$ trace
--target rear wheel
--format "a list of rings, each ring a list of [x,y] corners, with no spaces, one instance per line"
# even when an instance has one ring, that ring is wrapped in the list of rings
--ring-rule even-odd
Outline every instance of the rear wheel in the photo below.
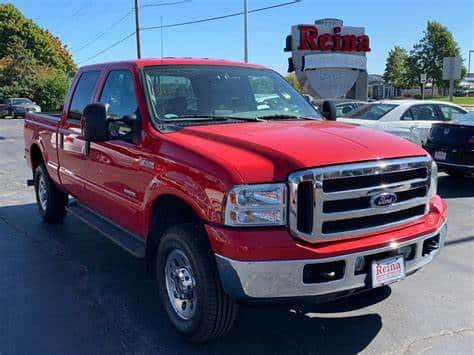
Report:
[[[48,223],[58,223],[62,221],[66,214],[66,207],[68,200],[67,194],[58,189],[50,177],[43,163],[40,163],[35,171],[34,178],[34,185],[38,209],[44,221]]]
[[[207,236],[202,227],[195,224],[185,224],[172,227],[166,231],[161,240],[158,248],[156,264],[159,290],[163,304],[171,322],[180,334],[190,341],[201,343],[224,336],[231,328],[235,320],[239,305],[228,295],[222,289],[213,256],[207,240]]]

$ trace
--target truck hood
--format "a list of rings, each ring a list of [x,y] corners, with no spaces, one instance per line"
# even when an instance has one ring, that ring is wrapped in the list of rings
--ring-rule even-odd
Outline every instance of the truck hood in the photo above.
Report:
[[[416,145],[398,137],[382,132],[357,126],[327,121],[306,121],[272,121],[252,123],[225,124],[187,127],[173,134],[180,144],[197,151],[205,157],[212,157],[221,164],[234,168],[241,175],[243,183],[250,183],[274,181],[286,181],[289,173],[306,168],[346,163],[401,157],[426,155],[425,151]]]

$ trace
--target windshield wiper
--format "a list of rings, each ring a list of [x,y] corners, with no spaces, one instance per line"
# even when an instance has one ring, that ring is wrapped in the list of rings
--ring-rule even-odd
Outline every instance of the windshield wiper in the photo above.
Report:
[[[184,115],[174,118],[165,120],[170,122],[181,121],[209,121],[207,120],[216,121],[235,120],[246,121],[250,121],[254,122],[258,121],[262,121],[260,118],[256,117],[242,117],[226,116],[204,115],[197,114],[195,115]]]
[[[275,114],[273,115],[259,116],[255,117],[258,119],[265,120],[276,120],[295,119],[310,119],[302,116],[301,116],[286,114]]]

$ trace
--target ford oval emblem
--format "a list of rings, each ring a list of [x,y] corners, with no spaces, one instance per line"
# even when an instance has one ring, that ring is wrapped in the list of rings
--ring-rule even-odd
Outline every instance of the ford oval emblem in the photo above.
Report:
[[[391,205],[397,201],[397,195],[393,193],[389,193],[388,192],[384,193],[378,194],[372,197],[371,202],[372,206],[375,207],[387,207]]]

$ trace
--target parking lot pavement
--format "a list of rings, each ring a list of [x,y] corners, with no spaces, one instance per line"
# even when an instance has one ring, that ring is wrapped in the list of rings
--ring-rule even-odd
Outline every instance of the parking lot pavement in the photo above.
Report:
[[[41,223],[34,201],[32,189],[24,185],[30,176],[23,159],[22,120],[0,120],[0,354],[57,354],[180,353],[293,353],[352,353],[379,354],[384,353],[473,354],[474,343],[474,180],[456,179],[441,175],[439,181],[439,191],[449,204],[449,229],[446,247],[432,264],[403,282],[367,295],[325,304],[316,304],[242,307],[240,316],[229,336],[215,343],[199,346],[186,344],[173,332],[159,303],[155,284],[144,275],[143,264],[71,216],[66,219],[63,225],[53,226]]]

